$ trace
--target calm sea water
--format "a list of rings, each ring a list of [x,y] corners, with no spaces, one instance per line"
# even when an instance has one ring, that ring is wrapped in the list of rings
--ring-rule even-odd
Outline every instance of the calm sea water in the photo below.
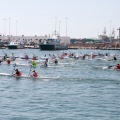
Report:
[[[104,67],[120,63],[120,56],[119,58],[120,51],[107,51],[95,50],[97,51],[89,50],[67,50],[66,52],[72,52],[78,54],[84,53],[90,54],[94,52],[117,54],[118,61],[93,60],[82,60],[68,59],[59,61],[61,64],[61,66],[53,66],[46,68],[42,68],[38,67],[34,69],[39,73],[40,76],[48,76],[55,77],[59,76],[59,78],[53,79],[52,78],[48,79],[39,79],[35,80],[26,78],[22,78],[18,79],[12,77],[0,76],[0,120],[120,120],[120,71],[117,71],[109,69],[103,69]],[[41,51],[38,49],[9,50],[7,49],[4,50],[0,50],[0,55],[3,55],[3,51],[9,54],[11,54],[13,51],[16,56],[21,56],[27,53],[30,57],[34,54],[38,55],[39,57],[43,57],[44,55],[55,54],[60,54],[64,51]],[[0,72],[9,73],[11,74],[13,70],[13,66],[11,64],[10,66],[4,65],[0,65]],[[29,75],[30,68],[26,66],[17,66],[18,69],[21,70],[24,75]],[[24,61],[17,61],[21,63]]]

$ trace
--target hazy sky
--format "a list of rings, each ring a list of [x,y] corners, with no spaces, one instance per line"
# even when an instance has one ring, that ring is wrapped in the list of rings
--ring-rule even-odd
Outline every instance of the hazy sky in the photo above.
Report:
[[[67,35],[71,37],[72,38],[97,38],[98,34],[102,34],[105,26],[107,33],[107,35],[110,35],[110,30],[111,32],[114,27],[116,38],[118,35],[118,30],[117,30],[120,26],[120,0],[0,0],[0,33],[7,35],[9,35],[9,30],[11,35],[23,35],[28,36],[39,35],[37,36],[43,35],[47,35],[52,34],[55,30],[55,25],[58,32],[60,27],[60,35],[62,36],[66,36],[66,22],[67,24]]]

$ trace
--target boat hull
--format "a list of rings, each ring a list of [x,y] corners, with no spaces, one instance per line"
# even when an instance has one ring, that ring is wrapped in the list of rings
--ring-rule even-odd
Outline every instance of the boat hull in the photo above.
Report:
[[[56,45],[44,44],[40,44],[42,45],[39,45],[40,50],[67,50],[68,48],[68,46]]]
[[[16,45],[8,45],[8,49],[23,49],[25,47],[21,45],[22,46]]]

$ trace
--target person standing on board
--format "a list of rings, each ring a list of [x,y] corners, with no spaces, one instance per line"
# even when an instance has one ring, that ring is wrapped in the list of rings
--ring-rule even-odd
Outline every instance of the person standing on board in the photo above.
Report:
[[[16,68],[14,76],[21,76],[23,74],[17,69]]]

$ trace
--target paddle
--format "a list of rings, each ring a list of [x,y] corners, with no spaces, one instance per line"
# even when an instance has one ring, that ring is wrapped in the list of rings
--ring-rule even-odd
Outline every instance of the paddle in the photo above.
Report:
[[[32,68],[32,64],[30,67],[30,71],[29,72],[28,77],[30,77],[30,73]]]
[[[3,54],[5,55],[4,51],[2,49]]]
[[[12,72],[12,76],[13,74],[16,66],[16,62],[13,66],[14,68]]]
[[[115,67],[115,65],[113,66],[108,66],[108,69],[112,69],[111,68]]]

